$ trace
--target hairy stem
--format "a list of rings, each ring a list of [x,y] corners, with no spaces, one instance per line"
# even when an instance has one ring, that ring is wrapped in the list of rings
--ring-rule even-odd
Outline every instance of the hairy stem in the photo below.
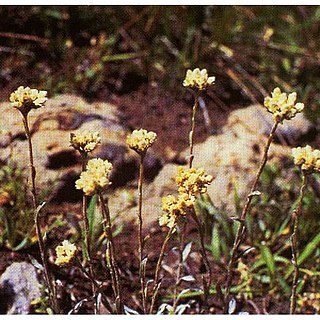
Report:
[[[24,126],[28,142],[29,156],[29,162],[31,181],[31,186],[32,202],[35,215],[34,217],[35,221],[36,232],[38,240],[40,253],[42,262],[44,269],[45,282],[46,282],[49,291],[49,295],[52,308],[55,313],[60,313],[59,307],[56,294],[56,288],[50,272],[48,266],[45,245],[41,232],[39,218],[40,210],[44,207],[45,203],[44,203],[38,207],[38,201],[37,197],[35,180],[36,176],[36,170],[34,164],[32,140],[28,122],[27,114],[22,113],[23,124]]]
[[[252,186],[248,195],[246,199],[246,202],[242,211],[240,218],[240,223],[238,227],[236,235],[231,253],[231,257],[229,261],[227,273],[227,277],[225,289],[224,308],[224,313],[227,313],[229,302],[230,288],[232,283],[233,277],[233,269],[235,265],[237,258],[237,253],[244,236],[245,228],[245,220],[247,215],[250,211],[250,206],[260,178],[262,172],[267,162],[269,149],[274,137],[279,122],[275,122],[268,137],[267,142],[265,146],[263,156],[259,168]]]
[[[207,270],[209,274],[209,280],[207,284],[206,281],[203,277],[204,303],[205,301],[205,312],[208,313],[208,298],[212,277],[212,272],[211,267],[206,254],[204,243],[204,232],[201,224],[193,209],[193,217],[196,222],[198,226],[198,230],[201,246],[201,253],[203,257]],[[189,167],[191,170],[193,164],[194,156],[193,151],[194,141],[194,137],[196,113],[198,108],[199,102],[200,92],[195,93],[195,99],[193,109],[191,123],[191,130],[189,134],[189,149],[190,147],[189,156]],[[181,256],[183,254],[180,252]]]
[[[107,248],[106,253],[108,266],[110,270],[111,280],[116,302],[116,307],[118,315],[123,313],[122,295],[120,280],[117,264],[115,257],[115,248],[113,239],[111,221],[109,209],[107,201],[104,200],[102,194],[99,194],[99,199],[101,204],[103,219],[104,230],[107,238]]]
[[[55,313],[59,314],[60,310],[59,305],[57,300],[56,287],[52,278],[52,276],[49,270],[48,264],[47,253],[46,255],[45,245],[41,232],[40,224],[39,219],[40,212],[44,206],[45,202],[38,206],[38,207],[35,211],[35,220],[36,232],[38,240],[40,253],[42,262],[44,269],[44,273],[45,281],[47,285],[49,293],[49,297],[52,308]]]
[[[83,193],[82,206],[82,218],[85,230],[85,237],[84,241],[86,248],[89,265],[91,265],[91,252],[90,237],[90,233],[88,217],[87,213],[88,201],[88,197],[84,194]],[[86,169],[87,159],[87,155],[86,154],[82,154],[82,171],[85,171]]]
[[[37,208],[37,198],[36,187],[35,182],[36,172],[34,164],[33,149],[31,135],[29,127],[27,115],[23,115],[23,122],[28,142],[29,156],[30,178],[31,176],[31,189],[33,205],[34,210],[38,209]]]
[[[148,313],[147,312],[146,298],[145,291],[145,275],[144,268],[142,263],[143,259],[143,245],[144,247],[143,238],[143,227],[142,206],[142,200],[143,192],[142,194],[143,180],[143,165],[144,155],[140,155],[139,181],[138,186],[139,200],[138,207],[139,229],[139,267],[140,265],[139,271],[139,275],[141,287],[142,302],[144,314]]]
[[[293,232],[291,237],[292,255],[292,261],[294,268],[294,272],[292,285],[292,289],[290,301],[290,314],[295,314],[296,304],[296,295],[299,276],[299,268],[297,254],[298,256],[298,233],[299,219],[302,213],[303,200],[307,183],[307,173],[304,171],[302,171],[302,182],[300,190],[298,208],[293,214],[294,223]]]
[[[200,240],[200,244],[201,254],[206,268],[208,273],[208,281],[206,281],[204,277],[203,279],[204,285],[203,284],[204,290],[204,303],[205,313],[208,313],[209,309],[208,302],[209,291],[211,286],[212,278],[212,269],[208,259],[205,247],[204,239],[205,233],[203,226],[198,217],[194,209],[192,211],[192,216],[196,223],[198,227],[198,231]]]
[[[192,165],[194,158],[193,150],[194,146],[194,140],[195,124],[196,114],[198,107],[198,101],[200,94],[196,92],[195,97],[194,104],[192,112],[191,125],[191,129],[189,133],[189,158],[188,162],[189,168],[192,168]]]
[[[161,266],[163,259],[165,251],[167,244],[171,237],[174,232],[175,227],[171,227],[166,236],[162,245],[159,257],[157,263],[155,272],[154,285],[153,295],[152,297],[150,309],[149,313],[152,314],[153,314],[154,307],[158,292],[160,286],[159,282],[159,278],[160,274]]]
[[[175,310],[177,306],[178,300],[177,298],[178,294],[178,290],[181,282],[181,278],[183,270],[183,252],[185,239],[186,227],[186,222],[184,219],[182,226],[179,236],[179,263],[177,273],[176,281],[174,291],[174,296],[173,309]]]
[[[84,241],[86,253],[85,255],[88,260],[89,268],[89,272],[92,279],[94,277],[92,261],[92,256],[90,240],[90,228],[89,224],[87,211],[88,205],[88,197],[84,194],[83,193],[82,206],[82,219],[84,226]],[[87,153],[83,152],[85,153],[81,153],[82,163],[82,171],[86,171],[87,159]],[[94,284],[92,282],[92,292],[95,297],[96,293],[96,292]],[[97,313],[96,305],[95,303],[95,310]]]

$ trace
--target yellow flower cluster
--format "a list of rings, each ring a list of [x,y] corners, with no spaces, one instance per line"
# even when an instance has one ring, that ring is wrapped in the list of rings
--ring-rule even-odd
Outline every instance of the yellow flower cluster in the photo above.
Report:
[[[316,313],[319,313],[320,311],[320,293],[314,293],[304,292],[302,296],[300,294],[297,303],[299,306],[310,309],[314,309]]]
[[[272,113],[273,117],[276,122],[281,122],[286,119],[286,120],[290,120],[292,118],[298,113],[302,112],[304,108],[304,103],[295,103],[297,96],[296,92],[290,93],[291,94],[282,93],[279,88],[275,88],[271,94],[271,97],[266,97],[264,101],[264,105],[270,113]]]
[[[127,138],[127,143],[129,147],[130,148],[134,150],[138,153],[141,154],[145,154],[147,150],[151,147],[154,142],[156,141],[157,137],[156,133],[152,132],[153,131],[148,131],[144,129],[139,129],[141,130],[134,130]]]
[[[86,196],[90,196],[98,192],[105,190],[110,184],[109,175],[112,169],[112,164],[108,160],[104,160],[99,158],[95,158],[88,161],[88,163],[85,171],[82,172],[79,179],[75,183],[77,189],[82,189]]]
[[[188,87],[192,89],[200,90],[200,91],[204,90],[208,87],[213,84],[215,80],[215,76],[209,77],[206,69],[199,70],[201,69],[197,68],[193,70],[187,70],[186,76],[183,82],[183,86]]]
[[[93,151],[96,147],[97,145],[101,143],[101,139],[98,132],[92,132],[88,130],[84,130],[84,131],[76,133],[71,133],[70,136],[70,144],[77,150],[82,153],[87,153]]]
[[[179,216],[187,214],[187,213],[193,206],[194,202],[193,200],[189,198],[187,194],[180,194],[177,198],[173,195],[169,195],[165,197],[162,198],[162,207],[163,213],[161,217],[159,218],[159,222],[160,226],[166,225],[170,228],[174,228],[175,225]]]
[[[182,167],[178,167],[178,174],[176,178],[176,182],[178,186],[178,197],[171,195],[162,198],[162,209],[163,213],[159,219],[159,223],[161,226],[166,225],[170,228],[174,228],[176,224],[179,217],[185,215],[192,209],[195,202],[197,196],[207,191],[207,186],[211,183],[213,179],[211,175],[206,175],[204,169],[197,169],[193,168],[189,169],[185,169]]]
[[[305,171],[313,171],[320,172],[320,150],[316,149],[312,149],[308,144],[306,147],[301,147],[293,148],[292,151],[292,155],[294,159],[294,163],[299,166],[301,166],[301,169]]]
[[[206,175],[204,168],[195,169],[197,168],[185,169],[182,167],[178,167],[178,174],[176,178],[176,182],[178,186],[178,193],[182,194],[186,193],[191,199],[207,191],[207,186],[212,182],[213,178],[211,175]]]
[[[75,245],[71,243],[67,240],[62,241],[62,245],[56,247],[56,255],[57,257],[55,261],[55,264],[59,266],[65,265],[71,262],[72,260],[75,256],[77,249]]]
[[[36,109],[42,107],[47,100],[47,91],[39,91],[36,89],[31,89],[28,87],[24,88],[23,86],[20,86],[17,90],[11,93],[9,99],[13,107],[21,110],[27,113],[28,112],[32,109]]]

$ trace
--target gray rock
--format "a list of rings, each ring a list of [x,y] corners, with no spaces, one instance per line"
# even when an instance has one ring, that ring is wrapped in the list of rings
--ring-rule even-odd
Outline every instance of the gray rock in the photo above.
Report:
[[[194,167],[200,168],[204,168],[208,174],[212,175],[214,179],[212,183],[208,188],[208,194],[217,208],[226,210],[231,215],[235,215],[234,194],[235,185],[241,198],[245,197],[249,191],[252,182],[257,172],[267,138],[272,125],[272,116],[260,106],[251,106],[246,108],[237,110],[231,113],[220,135],[209,136],[207,140],[194,146]],[[161,213],[161,197],[171,194],[177,194],[177,188],[175,180],[179,166],[174,164],[166,164],[159,173],[152,183],[145,187],[143,211],[145,224],[156,221]],[[300,119],[293,119],[284,124],[279,126],[279,130],[284,134],[286,139],[289,139],[289,132],[294,132],[297,138],[302,135],[307,133],[310,128],[309,122],[301,116]],[[269,151],[269,159],[267,163],[281,165],[284,159],[291,157],[291,147],[274,142]],[[188,148],[181,153],[181,157],[187,160],[189,153]],[[128,216],[135,216],[137,209],[132,208],[129,212]]]
[[[31,303],[32,301],[41,297],[40,284],[38,281],[35,267],[27,262],[14,262],[8,267],[2,275],[0,279],[0,310],[8,314],[28,314],[30,310]]]
[[[102,102],[88,103],[79,97],[71,95],[61,95],[49,99],[45,106],[36,110],[32,110],[29,115],[29,120],[34,152],[34,161],[37,173],[36,182],[38,189],[45,188],[50,185],[52,189],[51,196],[55,196],[54,201],[58,203],[65,202],[76,202],[81,199],[81,193],[75,189],[74,183],[81,173],[81,159],[78,154],[70,145],[69,139],[70,133],[85,130],[98,131],[102,142],[90,156],[108,159],[113,165],[111,179],[113,188],[122,187],[137,177],[139,172],[139,156],[127,147],[126,140],[129,131],[122,122],[116,106]],[[12,108],[8,102],[0,103],[3,115],[0,119],[0,128],[5,132],[0,134],[0,162],[4,163],[10,157],[21,166],[28,167],[28,144],[23,128],[21,117],[18,111]],[[145,176],[147,180],[152,180],[162,167],[162,160],[150,153],[145,160]],[[11,141],[8,132],[12,135]]]
[[[238,132],[241,136],[241,132],[247,134],[247,131],[267,136],[269,134],[274,122],[271,114],[267,112],[263,106],[259,105],[253,105],[248,107],[236,110],[231,113],[228,119],[228,124],[224,127],[223,131],[225,134],[230,127],[237,128],[238,126]],[[289,121],[285,121],[279,125],[276,132],[276,136],[279,142],[286,144],[293,145],[299,143],[301,138],[315,130],[314,125],[305,117],[303,113],[299,113],[294,118]]]

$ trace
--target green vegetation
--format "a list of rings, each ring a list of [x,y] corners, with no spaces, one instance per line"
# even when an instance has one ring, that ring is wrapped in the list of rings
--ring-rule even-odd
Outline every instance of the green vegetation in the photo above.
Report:
[[[186,68],[205,67],[219,79],[214,91],[208,94],[223,104],[241,105],[259,101],[275,86],[279,86],[288,91],[295,90],[308,106],[308,113],[311,118],[317,119],[319,107],[319,65],[320,45],[317,40],[320,23],[320,8],[315,6],[121,6],[89,6],[61,6],[57,7],[39,6],[20,7],[16,6],[2,6],[0,10],[0,37],[2,69],[1,84],[11,90],[23,83],[47,89],[51,93],[75,91],[90,98],[108,97],[111,92],[125,93],[136,89],[142,83],[161,83],[161,87],[177,91],[177,85],[184,74]],[[19,83],[11,82],[18,75]]]
[[[278,128],[304,110],[304,104],[296,101],[296,93],[284,93],[296,89],[300,100],[308,104],[307,113],[313,120],[317,120],[318,102],[317,60],[320,52],[315,40],[320,22],[320,9],[316,7],[173,6],[113,7],[61,7],[33,6],[29,7],[0,7],[0,42],[4,63],[0,80],[4,85],[4,91],[16,86],[16,80],[31,87],[20,86],[9,97],[13,112],[21,113],[28,145],[29,173],[10,158],[0,169],[0,247],[15,251],[25,249],[43,277],[43,298],[34,302],[36,313],[65,313],[61,291],[72,300],[70,313],[76,313],[86,304],[88,313],[100,313],[103,305],[105,312],[113,314],[184,314],[190,310],[194,313],[243,313],[240,301],[248,304],[258,313],[267,308],[257,306],[258,298],[264,301],[269,297],[282,304],[286,303],[291,314],[308,311],[319,312],[318,297],[320,249],[319,208],[320,204],[319,189],[320,151],[309,146],[292,150],[281,166],[268,164],[269,151]],[[141,84],[160,85],[161,89],[177,97],[188,90],[194,97],[189,135],[185,138],[189,144],[187,167],[179,167],[176,179],[176,193],[162,195],[162,214],[156,227],[144,225],[143,177],[147,150],[152,147],[160,134],[142,129],[133,131],[127,138],[127,146],[140,155],[137,210],[139,225],[132,225],[130,249],[118,245],[118,240],[129,236],[122,231],[128,226],[115,226],[109,207],[110,178],[113,164],[104,158],[91,158],[91,153],[101,142],[99,132],[84,131],[71,133],[70,144],[82,158],[82,171],[73,188],[82,191],[82,204],[73,212],[74,226],[67,226],[59,216],[53,222],[42,219],[49,206],[44,202],[52,190],[40,190],[36,184],[32,137],[29,127],[29,112],[44,106],[47,100],[47,92],[29,88],[36,86],[47,89],[53,94],[63,92],[77,92],[94,99],[105,98],[110,93],[124,94],[136,90]],[[221,105],[244,104],[263,100],[273,125],[265,144],[254,179],[247,187],[248,194],[242,198],[237,191],[237,181],[233,181],[234,212],[215,207],[206,190],[215,179],[202,168],[193,167],[193,158],[203,156],[194,152],[194,134],[197,128],[196,115],[203,95],[209,95]],[[71,286],[75,286],[79,279],[90,284],[79,300],[56,281],[75,273]],[[129,267],[121,260],[126,255],[138,263]],[[150,242],[157,242],[157,249],[150,252]],[[271,85],[277,88],[267,97]],[[28,251],[31,247],[37,252],[30,255]],[[185,79],[180,81],[188,68]]]

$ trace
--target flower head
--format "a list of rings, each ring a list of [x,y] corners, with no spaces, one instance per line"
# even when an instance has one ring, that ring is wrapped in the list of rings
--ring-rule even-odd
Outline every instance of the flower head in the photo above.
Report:
[[[206,69],[199,70],[201,69],[197,68],[193,70],[187,70],[186,76],[183,82],[183,86],[188,87],[192,89],[200,90],[200,91],[204,90],[208,87],[213,84],[215,80],[215,76],[209,77]]]
[[[162,198],[162,208],[163,214],[160,216],[159,221],[160,226],[166,225],[170,228],[174,228],[176,224],[179,217],[185,215],[190,211],[194,204],[194,199],[190,199],[189,195],[184,193],[185,194],[180,194],[177,198],[173,195],[169,195]]]
[[[296,92],[288,94],[286,93],[282,93],[279,88],[275,88],[271,94],[271,97],[266,97],[264,101],[264,105],[270,113],[272,113],[273,117],[276,122],[283,122],[284,119],[289,120],[295,116],[296,114],[301,112],[304,108],[304,103],[295,103],[297,96]]]
[[[301,307],[305,308],[306,309],[313,309],[316,314],[319,314],[320,312],[320,293],[316,292],[304,292],[302,296],[301,293],[298,297],[298,299],[297,304]]]
[[[92,132],[88,130],[84,130],[84,131],[76,133],[71,133],[70,136],[70,143],[74,148],[75,149],[82,153],[87,153],[93,151],[96,147],[97,145],[101,143],[101,139],[98,132]]]
[[[306,147],[301,147],[293,148],[292,151],[292,155],[294,159],[294,163],[302,168],[300,169],[302,170],[311,172],[313,171],[320,172],[320,150],[316,149],[312,149],[308,144]]]
[[[180,194],[187,194],[190,198],[194,198],[199,195],[207,191],[207,186],[212,182],[213,178],[211,175],[206,175],[205,170],[201,168],[199,169],[194,168],[186,169],[182,167],[178,167],[178,174],[176,180],[178,186],[178,190]]]
[[[67,240],[62,241],[62,245],[56,247],[56,253],[57,259],[56,257],[55,264],[59,266],[60,266],[68,264],[72,261],[75,256],[77,249],[75,245],[71,243]]]
[[[31,89],[27,87],[20,86],[17,90],[11,93],[9,99],[13,107],[19,109],[23,114],[27,114],[31,109],[36,109],[42,107],[47,100],[47,91],[39,91],[36,89]]]
[[[109,175],[112,169],[112,164],[108,160],[104,160],[99,158],[95,158],[88,161],[87,165],[86,170],[81,173],[80,178],[76,182],[76,189],[82,189],[86,196],[90,196],[98,192],[105,190],[110,184]]]
[[[148,131],[144,129],[139,129],[141,130],[135,130],[130,134],[128,135],[127,140],[128,147],[134,150],[139,154],[141,155],[146,153],[146,152],[153,144],[156,141],[157,137],[156,133],[152,132],[153,131]]]

